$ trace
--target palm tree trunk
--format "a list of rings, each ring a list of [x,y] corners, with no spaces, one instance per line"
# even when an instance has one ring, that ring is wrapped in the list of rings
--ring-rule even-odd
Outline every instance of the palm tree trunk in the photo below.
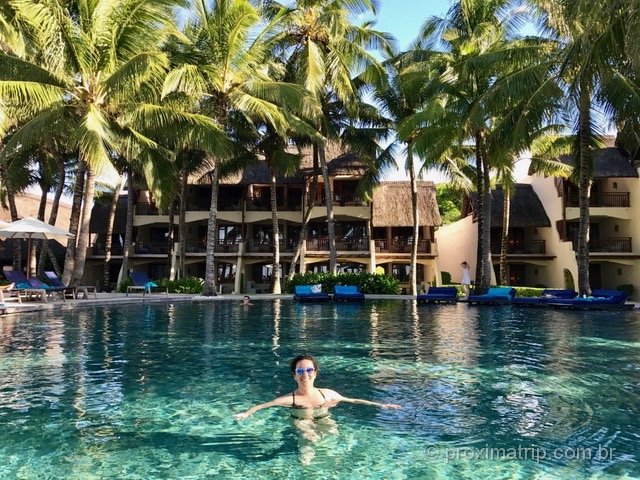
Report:
[[[133,172],[130,168],[127,177],[127,199],[126,216],[125,235],[123,249],[122,263],[117,287],[119,290],[120,283],[127,280],[129,275],[129,250],[133,240],[133,214],[135,199],[134,201],[133,178]]]
[[[181,185],[179,211],[179,224],[178,229],[179,243],[178,278],[185,278],[186,238],[186,205],[187,199],[188,173],[188,156],[184,153],[181,171]]]
[[[121,190],[125,180],[124,174],[120,176],[120,181],[115,187],[108,217],[105,244],[104,274],[103,275],[103,290],[107,292],[111,292],[110,285],[111,281],[110,276],[110,265],[112,250],[112,241],[115,218]]]
[[[169,273],[169,280],[174,281],[176,273],[173,267],[174,247],[175,247],[174,242],[175,213],[175,198],[169,205],[168,220],[167,243],[168,247],[167,250],[167,269]]]
[[[84,190],[84,186],[86,169],[84,162],[80,161],[77,166],[76,181],[73,191],[72,210],[71,208],[69,231],[75,237],[68,239],[62,280],[65,285],[69,285],[75,269],[76,245],[78,240],[77,236],[79,228],[80,218],[82,207],[82,198]]]
[[[309,196],[307,191],[304,197],[308,199],[308,202],[304,216],[300,234],[297,246],[292,259],[287,278],[287,282],[291,281],[295,273],[295,266],[299,259],[303,245],[306,240],[308,229],[308,224],[314,207],[318,192],[317,158],[317,157],[314,153],[314,173],[311,190],[314,194]]]
[[[2,174],[2,179],[6,193],[12,222],[19,220],[14,191],[12,185],[11,179],[8,173],[8,165],[5,161],[0,164],[0,171]],[[12,264],[12,268],[17,271],[22,269],[21,259],[22,245],[21,241],[13,239],[12,242],[13,257]],[[3,143],[0,140],[0,151],[3,147]]]
[[[66,179],[66,171],[64,159],[55,147],[52,141],[49,142],[48,150],[54,155],[58,169],[59,180],[56,189],[52,203],[51,210],[48,222],[50,225],[55,226],[59,209],[60,200],[64,191]],[[48,241],[44,243],[44,245],[40,257],[38,268],[38,274],[42,276],[45,266],[46,256],[50,257],[55,273],[59,276],[63,275],[57,259],[49,248]]]
[[[205,280],[203,296],[217,296],[216,290],[217,272],[215,261],[215,252],[217,240],[217,212],[219,181],[219,170],[216,159],[214,166],[212,185],[211,202],[209,214],[207,234],[206,262],[205,273]]]
[[[48,194],[48,190],[41,185],[41,194],[39,203],[38,208],[37,219],[44,222],[45,220],[46,207]],[[37,258],[37,252],[38,248],[32,248],[31,253],[31,258],[28,259],[28,277],[36,276],[37,271],[37,266],[41,262],[36,262]],[[41,253],[40,258],[45,258],[42,254],[43,250],[44,252],[45,241],[41,239],[37,244]]]
[[[508,238],[510,214],[510,193],[507,187],[503,183],[503,223],[501,239],[500,264],[500,285],[508,285],[507,258],[507,252]]]
[[[482,250],[483,280],[482,286],[483,290],[488,289],[491,283],[491,279],[492,267],[490,237],[491,215],[491,206],[492,200],[491,196],[490,173],[490,168],[483,134],[481,146],[483,167],[483,220]]]
[[[330,255],[329,272],[332,275],[336,275],[337,271],[337,258],[335,240],[335,225],[332,198],[332,193],[325,150],[323,146],[317,146],[318,150],[318,156],[321,170],[324,182],[325,197],[327,216],[327,221],[328,239]]]
[[[590,106],[591,102],[590,93],[587,83],[584,79],[581,83],[580,97],[579,126],[580,157],[579,162],[579,222],[577,250],[578,283],[579,293],[585,295],[591,295],[589,275],[589,256],[590,200],[591,179],[590,170],[590,153],[589,138],[591,126]]]
[[[79,234],[77,246],[76,259],[72,278],[71,285],[76,286],[81,284],[84,274],[87,250],[89,246],[90,238],[90,222],[93,204],[95,187],[95,173],[92,167],[88,164],[86,167],[87,176],[86,174],[85,190]]]
[[[480,144],[480,134],[476,134],[476,180],[477,204],[475,212],[477,223],[477,234],[478,238],[477,243],[476,266],[474,294],[478,294],[482,293],[483,277],[483,264],[484,224],[484,198],[483,194],[484,188],[483,161],[482,163]]]
[[[407,158],[406,160],[409,171],[411,190],[412,209],[413,219],[413,236],[410,277],[410,295],[417,295],[417,255],[419,240],[419,221],[418,198],[416,175],[413,163],[413,157],[412,146],[409,142],[407,146]]]
[[[273,283],[272,288],[272,294],[281,294],[280,269],[280,241],[279,243],[280,236],[278,220],[277,201],[276,197],[277,193],[276,183],[277,179],[275,171],[272,168],[271,175],[271,184],[270,188],[271,194],[271,202],[273,241],[274,254],[273,261],[273,270],[272,279]]]

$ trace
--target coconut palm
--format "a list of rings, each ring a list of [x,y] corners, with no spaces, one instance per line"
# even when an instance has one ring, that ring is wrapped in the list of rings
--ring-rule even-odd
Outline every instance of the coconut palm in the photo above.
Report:
[[[520,21],[528,15],[526,9],[510,9],[508,0],[471,0],[453,4],[444,18],[432,18],[426,22],[413,54],[419,60],[406,68],[403,74],[418,79],[427,72],[433,80],[424,84],[425,96],[431,99],[405,128],[421,128],[421,138],[416,139],[416,148],[429,166],[445,162],[459,170],[459,160],[467,157],[475,166],[475,179],[478,196],[476,215],[478,222],[478,252],[476,276],[476,289],[483,289],[489,286],[492,270],[490,248],[490,223],[491,207],[490,170],[495,148],[500,145],[498,137],[492,141],[492,135],[506,125],[514,114],[506,101],[523,98],[518,86],[531,86],[539,72],[527,68],[541,47],[539,41],[517,42],[512,41]],[[496,93],[501,78],[511,79],[502,81],[502,92],[508,87],[509,95],[505,97]],[[513,80],[515,70],[521,73]],[[468,155],[470,149],[473,154],[472,160]]]
[[[154,139],[191,136],[193,142],[208,143],[208,148],[215,149],[218,131],[209,119],[165,108],[157,104],[160,84],[168,66],[167,56],[158,49],[166,37],[175,31],[173,13],[174,0],[80,0],[70,6],[53,0],[38,1],[11,2],[29,33],[25,55],[17,51],[0,54],[0,94],[3,116],[22,120],[21,126],[2,151],[2,158],[7,158],[22,150],[29,150],[40,144],[44,134],[67,139],[79,158],[78,186],[82,184],[84,189],[76,192],[76,200],[82,199],[84,208],[74,205],[69,230],[77,234],[77,239],[69,242],[65,264],[64,280],[77,285],[83,274],[89,235],[89,222],[96,175],[108,170],[115,155],[144,164],[148,182],[161,205],[176,183],[168,174],[171,154]]]
[[[261,32],[259,28],[262,20],[259,11],[248,0],[219,0],[212,2],[196,0],[191,6],[184,32],[191,41],[190,45],[185,44],[182,59],[168,75],[163,90],[165,95],[175,92],[183,92],[198,100],[202,112],[212,116],[231,137],[233,127],[230,116],[234,112],[245,117],[250,121],[263,121],[285,137],[289,124],[287,111],[278,105],[284,105],[296,112],[308,111],[310,117],[314,105],[312,100],[300,86],[272,80],[268,74],[267,62],[269,53],[262,36],[271,28],[269,24]],[[215,246],[217,237],[217,203],[220,169],[220,162],[233,155],[213,155],[211,160],[213,165],[211,204],[208,225],[205,282],[203,295],[214,296],[216,288]]]
[[[391,41],[388,36],[372,29],[369,21],[358,27],[351,22],[351,16],[358,14],[376,14],[375,2],[371,0],[297,0],[289,3],[268,2],[276,17],[282,17],[284,27],[276,37],[271,38],[270,43],[276,48],[280,48],[289,59],[290,78],[307,88],[320,102],[325,117],[315,125],[318,130],[328,141],[337,141],[340,133],[330,128],[331,119],[325,118],[330,112],[330,105],[337,101],[343,106],[344,112],[352,118],[357,118],[358,88],[353,78],[366,69],[369,73],[368,81],[380,81],[385,75],[384,69],[368,50],[373,49],[386,50]],[[314,145],[324,183],[330,255],[329,270],[332,275],[336,273],[337,259],[335,243],[335,224],[333,210],[332,193],[324,145],[316,141]]]
[[[593,150],[602,146],[603,123],[596,120],[598,113],[611,118],[617,113],[638,112],[640,105],[640,94],[634,78],[629,75],[629,65],[635,54],[626,42],[637,42],[637,35],[627,31],[629,26],[637,24],[637,4],[634,9],[626,2],[607,2],[601,3],[591,0],[559,0],[552,2],[536,1],[544,13],[541,24],[546,28],[546,33],[558,41],[559,47],[557,53],[557,77],[564,85],[567,95],[566,109],[575,119],[575,132],[577,139],[575,152],[580,214],[576,256],[578,267],[578,288],[580,294],[590,294],[589,269],[589,208],[593,166]],[[635,11],[636,15],[627,16]]]

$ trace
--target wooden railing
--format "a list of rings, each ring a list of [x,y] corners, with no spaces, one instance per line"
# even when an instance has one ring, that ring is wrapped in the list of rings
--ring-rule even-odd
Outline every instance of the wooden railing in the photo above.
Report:
[[[602,192],[604,193],[597,194],[590,197],[590,207],[630,207],[630,192]],[[566,195],[566,207],[579,207],[579,199],[578,192],[573,190],[569,190]]]
[[[347,238],[341,237],[336,237],[336,251],[369,251],[369,237],[351,237]],[[306,247],[307,251],[329,251],[329,241],[328,237],[313,237],[311,238],[307,238],[306,243]]]
[[[588,244],[589,248],[589,252],[602,252],[625,253],[632,253],[632,237],[610,237],[606,239],[590,239]],[[574,250],[577,250],[577,240],[572,240]]]
[[[375,248],[377,253],[412,253],[412,243],[406,240],[375,239]],[[418,253],[431,253],[431,240],[419,240],[418,245]]]

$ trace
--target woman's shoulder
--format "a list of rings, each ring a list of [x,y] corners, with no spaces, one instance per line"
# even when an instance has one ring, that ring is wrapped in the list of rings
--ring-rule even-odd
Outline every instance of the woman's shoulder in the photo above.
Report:
[[[344,398],[339,393],[334,390],[327,388],[318,388],[319,391],[324,395],[327,400],[337,399]]]

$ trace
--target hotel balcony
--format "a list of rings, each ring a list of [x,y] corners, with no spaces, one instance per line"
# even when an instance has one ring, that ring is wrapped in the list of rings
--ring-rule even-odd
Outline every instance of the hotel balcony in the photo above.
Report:
[[[405,240],[375,239],[375,247],[376,253],[401,253],[410,254],[412,251],[412,242]],[[431,240],[418,240],[418,253],[424,253],[428,254],[431,253]]]
[[[355,237],[344,238],[336,237],[336,251],[350,251],[369,252],[369,237]],[[313,237],[311,238],[307,238],[306,243],[306,251],[329,251],[329,237]]]
[[[237,254],[240,250],[240,241],[219,241],[216,245],[216,254],[228,254],[226,253]],[[185,242],[185,253],[189,254],[191,253],[202,254],[206,254],[206,250],[207,246],[206,241],[200,240],[189,240]]]
[[[610,237],[606,239],[590,239],[588,244],[590,253],[632,253],[632,237]],[[574,251],[577,251],[577,240],[572,240],[573,247]]]
[[[590,207],[626,208],[630,207],[630,192],[604,192],[595,194],[590,197]],[[579,207],[579,199],[578,192],[574,190],[569,190],[565,196],[565,207]]]
[[[246,246],[246,253],[264,253],[273,254],[274,248],[274,244],[272,241],[252,240],[248,240]],[[280,240],[279,245],[280,253],[293,253],[297,245],[298,244],[291,241],[285,242]]]

